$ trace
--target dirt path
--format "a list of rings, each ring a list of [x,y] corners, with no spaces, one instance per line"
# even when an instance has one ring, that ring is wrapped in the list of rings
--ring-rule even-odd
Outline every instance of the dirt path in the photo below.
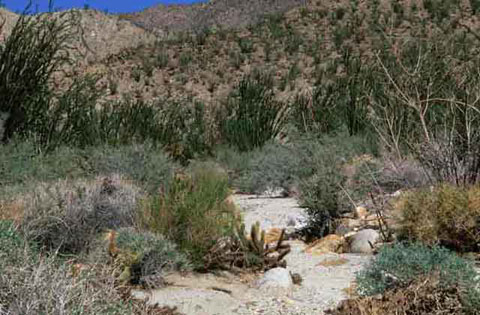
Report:
[[[150,302],[164,305],[177,306],[179,311],[189,315],[244,314],[323,314],[324,310],[333,306],[346,297],[344,290],[350,286],[355,277],[355,272],[361,269],[370,257],[351,254],[327,254],[317,255],[304,253],[305,244],[300,241],[289,241],[293,251],[286,257],[288,270],[301,275],[303,282],[287,292],[270,292],[258,289],[255,285],[256,277],[242,278],[226,273],[216,275],[208,274],[192,274],[184,276],[175,274],[166,277],[172,286],[150,292],[133,292],[136,297],[149,297]],[[244,211],[244,219],[247,226],[259,221],[263,229],[274,227],[282,228],[302,220],[303,210],[299,208],[297,202],[291,198],[269,198],[246,195],[237,195],[234,200]]]

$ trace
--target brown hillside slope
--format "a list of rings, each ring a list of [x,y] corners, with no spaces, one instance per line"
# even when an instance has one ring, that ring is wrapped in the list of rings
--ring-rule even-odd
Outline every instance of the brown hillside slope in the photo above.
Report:
[[[114,99],[126,94],[147,100],[158,97],[176,99],[192,96],[208,104],[224,100],[242,76],[255,70],[270,72],[274,78],[277,98],[290,100],[298,94],[311,91],[314,85],[329,79],[332,73],[342,73],[341,61],[345,52],[361,55],[362,60],[371,58],[378,49],[385,45],[395,48],[403,40],[410,38],[425,38],[462,33],[474,38],[480,34],[479,12],[469,0],[452,0],[439,2],[424,0],[400,0],[390,1],[368,0],[362,1],[352,0],[330,1],[310,0],[299,6],[300,1],[266,1],[269,5],[260,12],[278,12],[273,9],[278,3],[285,8],[296,5],[293,9],[261,18],[257,15],[260,22],[230,29],[210,28],[197,29],[193,32],[170,32],[169,36],[152,40],[148,33],[113,16],[92,11],[82,12],[86,40],[103,59],[94,60],[80,69],[79,73],[96,73],[102,75],[102,86],[110,88],[108,97]],[[193,25],[189,19],[195,12],[202,12],[204,6],[214,15],[209,21],[228,21],[225,17],[226,8],[230,5],[241,21],[252,19],[248,10],[235,10],[239,6],[247,9],[251,3],[261,3],[261,1],[246,0],[242,1],[217,0],[206,5],[155,7],[129,17],[136,23],[155,29],[183,30]],[[238,20],[232,19],[232,26],[241,25]]]
[[[133,25],[127,21],[121,19],[117,16],[111,15],[106,15],[100,11],[90,10],[76,10],[80,15],[80,23],[83,34],[79,33],[74,40],[82,49],[87,61],[91,63],[100,61],[110,55],[118,53],[124,49],[129,48],[133,48],[155,42],[155,37],[144,29]],[[4,21],[5,25],[0,32],[0,43],[7,38],[18,19],[18,15],[0,7],[0,22]],[[87,47],[82,44],[86,43]]]

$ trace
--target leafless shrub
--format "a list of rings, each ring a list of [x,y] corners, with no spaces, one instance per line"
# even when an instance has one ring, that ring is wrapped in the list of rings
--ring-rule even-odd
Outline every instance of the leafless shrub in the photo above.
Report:
[[[459,185],[478,183],[480,176],[480,91],[479,86],[478,53],[475,49],[470,37],[466,35],[449,38],[432,38],[427,41],[422,39],[398,41],[392,47],[378,53],[376,68],[378,81],[372,83],[369,96],[371,101],[373,126],[383,144],[401,160],[407,151],[412,152],[423,167],[429,171],[433,180],[440,182],[446,181]],[[464,48],[460,50],[453,43],[462,43]],[[464,59],[465,55],[471,56],[467,63]]]
[[[57,250],[68,253],[76,253],[85,248],[96,234],[104,229],[130,226],[135,225],[137,200],[140,196],[140,189],[122,180],[118,177],[99,179],[92,182],[84,182],[80,181],[72,183],[63,180],[52,185],[40,185],[36,191],[24,197],[25,201],[23,218],[20,225],[23,233],[28,240],[34,241],[49,250]]]

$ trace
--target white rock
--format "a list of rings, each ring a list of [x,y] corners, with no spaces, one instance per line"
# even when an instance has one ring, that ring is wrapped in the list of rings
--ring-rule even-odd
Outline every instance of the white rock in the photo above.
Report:
[[[350,244],[350,253],[355,253],[372,254],[372,247],[370,246],[370,242],[373,245],[379,240],[380,236],[378,232],[374,230],[370,229],[366,229],[359,232],[352,236]]]
[[[264,196],[270,198],[284,198],[288,196],[288,192],[283,188],[279,187],[269,187],[261,194]]]
[[[293,282],[289,271],[285,268],[274,268],[267,271],[263,276],[263,277],[258,280],[257,285],[259,289],[279,288],[282,289],[291,289],[293,286]]]

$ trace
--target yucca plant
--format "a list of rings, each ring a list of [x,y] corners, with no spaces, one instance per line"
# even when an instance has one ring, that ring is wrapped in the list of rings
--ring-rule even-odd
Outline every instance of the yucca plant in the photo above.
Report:
[[[270,74],[264,73],[255,73],[245,77],[238,85],[227,103],[223,108],[223,113],[219,117],[219,122],[221,134],[226,142],[242,151],[248,151],[262,146],[268,141],[278,136],[284,127],[286,123],[288,115],[288,106],[284,103],[275,100],[273,90],[273,80]]]

